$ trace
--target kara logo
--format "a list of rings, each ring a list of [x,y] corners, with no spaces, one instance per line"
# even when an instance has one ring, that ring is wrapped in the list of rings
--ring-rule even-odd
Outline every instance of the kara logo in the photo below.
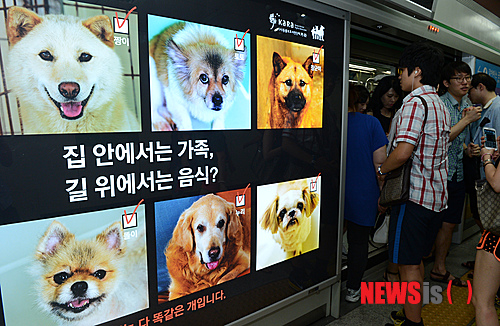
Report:
[[[427,305],[430,301],[435,304],[440,304],[443,299],[442,293],[443,289],[439,285],[429,286],[429,282],[424,282],[422,291],[420,291],[420,282],[397,282],[393,283],[389,282],[361,282],[361,304],[404,304],[407,299],[409,304],[416,304],[420,302]]]
[[[273,30],[275,27],[277,25],[282,27],[291,28],[293,29],[295,27],[295,23],[294,22],[283,19],[280,18],[280,14],[278,13],[271,13],[269,17],[269,20],[272,25],[270,29]]]
[[[305,38],[309,37],[308,36],[308,29],[305,27],[290,20],[282,19],[279,13],[271,13],[269,16],[269,21],[271,25],[270,29],[274,32],[280,32],[286,34],[291,34]]]
[[[276,25],[278,24],[278,20],[280,16],[279,13],[271,13],[269,17],[269,20],[272,25],[270,29],[273,30]]]
[[[325,27],[322,25],[316,25],[312,27],[311,33],[313,40],[325,41],[324,40],[324,33]]]

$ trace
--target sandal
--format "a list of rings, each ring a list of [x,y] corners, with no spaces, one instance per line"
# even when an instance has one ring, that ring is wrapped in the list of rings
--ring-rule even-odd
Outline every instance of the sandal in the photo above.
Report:
[[[449,279],[451,275],[452,274],[448,271],[444,274],[445,275],[434,272],[430,271],[430,279],[433,281],[442,283],[447,284],[451,281],[451,284],[455,286],[462,287],[467,287],[467,284],[462,282],[459,278],[455,277],[453,280]],[[435,277],[432,276],[434,275]]]
[[[474,269],[475,263],[475,261],[468,261],[461,264],[461,265],[466,268],[470,270]]]
[[[395,272],[391,272],[386,269],[383,275],[383,279],[387,282],[399,282],[400,280],[400,276],[399,272],[393,273]],[[397,276],[398,279],[393,281],[389,281],[388,276],[388,275],[392,275]]]

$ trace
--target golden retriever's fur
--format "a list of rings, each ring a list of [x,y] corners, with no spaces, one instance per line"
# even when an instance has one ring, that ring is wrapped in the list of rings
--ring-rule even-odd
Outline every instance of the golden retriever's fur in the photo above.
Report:
[[[167,266],[171,279],[169,290],[169,301],[224,282],[235,278],[250,267],[250,224],[249,217],[237,215],[235,205],[214,194],[210,194],[201,198],[182,214],[174,230],[173,235],[165,251]]]

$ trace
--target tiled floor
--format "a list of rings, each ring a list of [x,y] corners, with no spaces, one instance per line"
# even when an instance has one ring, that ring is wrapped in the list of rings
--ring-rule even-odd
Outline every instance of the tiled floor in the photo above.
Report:
[[[362,305],[359,303],[349,303],[344,300],[345,292],[345,288],[341,294],[341,317],[328,323],[327,326],[376,325],[384,325],[391,322],[389,315],[391,311],[400,309],[401,305]],[[465,268],[460,263],[470,260],[474,260],[476,251],[475,247],[480,237],[478,233],[458,245],[452,244],[446,263],[449,271],[456,276],[461,277],[469,271]],[[385,264],[380,264],[365,272],[363,281],[383,281],[382,276],[385,269]],[[423,320],[426,326],[433,326],[448,325],[446,321],[440,320],[438,321],[430,316]],[[447,287],[443,284],[434,282],[429,279],[429,273],[432,267],[433,262],[426,262],[425,267],[426,273],[425,282],[430,282],[430,286],[438,284]],[[450,318],[456,319],[457,314],[453,314],[453,309],[461,309],[459,305],[450,306]],[[472,320],[468,319],[463,321],[460,325],[466,326],[470,324]]]

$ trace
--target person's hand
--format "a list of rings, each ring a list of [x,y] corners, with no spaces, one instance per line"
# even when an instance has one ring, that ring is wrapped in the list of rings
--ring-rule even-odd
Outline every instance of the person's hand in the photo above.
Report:
[[[500,152],[499,154],[498,150],[495,150],[493,154],[492,153],[492,157],[493,161],[497,161],[497,160],[500,156]],[[497,139],[497,148],[500,148],[499,145],[500,147],[500,136],[498,136]]]
[[[481,138],[481,149],[480,153],[482,157],[484,154],[488,154],[493,155],[493,154],[495,151],[496,150],[484,147],[485,142],[485,138],[483,135]],[[498,143],[498,138],[497,141]]]
[[[467,156],[471,157],[475,156],[479,156],[480,154],[480,146],[473,143],[469,143],[469,144],[467,147],[466,152]]]
[[[500,153],[497,151],[495,151],[492,155],[492,160],[496,162],[499,157],[500,157]]]
[[[470,123],[471,123],[480,119],[482,110],[481,106],[472,106],[465,109],[464,108],[463,115],[466,120],[467,118],[467,122]]]
[[[385,207],[380,205],[380,198],[379,196],[378,203],[378,211],[381,213],[385,213],[387,211],[388,207]]]

